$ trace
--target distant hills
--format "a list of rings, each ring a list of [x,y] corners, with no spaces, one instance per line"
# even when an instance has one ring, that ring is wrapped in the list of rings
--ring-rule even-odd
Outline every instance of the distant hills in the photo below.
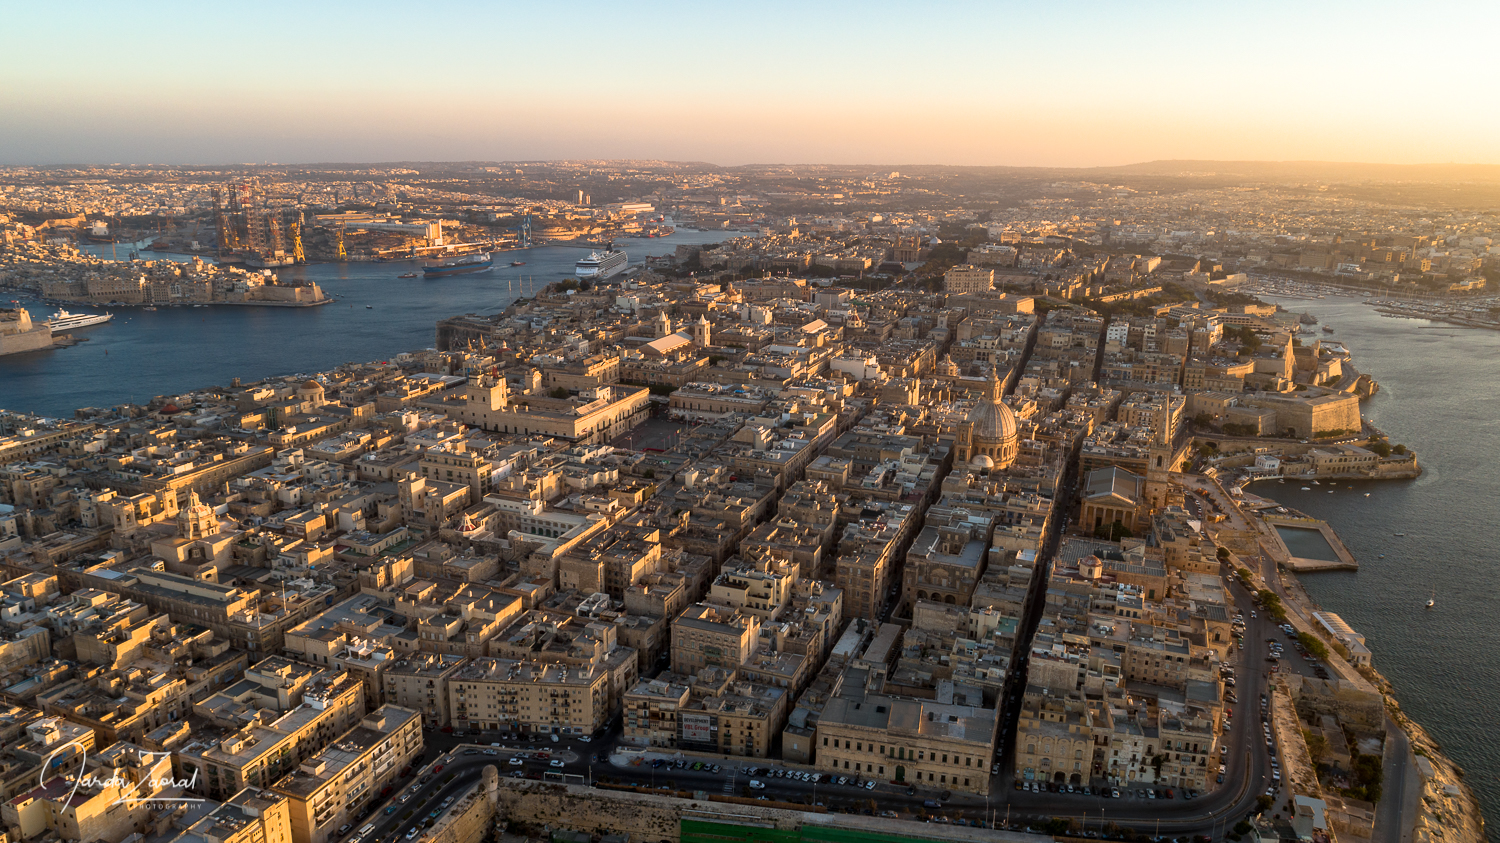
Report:
[[[1500,182],[1500,165],[1456,164],[1423,164],[1409,165],[1311,161],[1224,161],[1202,160],[1159,160],[1113,167],[1086,168],[1075,170],[1078,174],[1103,176],[1228,177],[1276,182],[1328,181],[1333,182]]]

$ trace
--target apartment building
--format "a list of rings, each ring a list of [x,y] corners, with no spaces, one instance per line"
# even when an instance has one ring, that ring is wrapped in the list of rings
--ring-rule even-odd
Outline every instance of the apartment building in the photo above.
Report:
[[[761,627],[761,618],[729,606],[699,603],[688,607],[672,623],[671,657],[673,672],[691,675],[706,667],[716,667],[731,671],[738,669],[755,651]]]
[[[365,809],[379,799],[384,788],[398,781],[403,770],[421,757],[424,747],[420,713],[397,706],[385,705],[363,717],[355,727],[347,731],[274,784],[271,790],[288,798],[292,843],[324,843],[336,837],[339,828],[364,814]]]
[[[180,792],[176,785],[170,753],[151,753],[129,742],[119,742],[90,757],[80,775],[85,783],[80,784],[58,775],[0,805],[0,819],[22,839],[45,837],[63,840],[96,841],[119,841],[136,834],[153,815],[152,798],[173,798]]]
[[[678,715],[689,704],[689,685],[656,679],[641,681],[624,696],[623,713],[622,742],[636,746],[674,748],[678,745],[679,727]]]
[[[600,665],[571,666],[485,657],[474,659],[462,666],[449,682],[451,720],[454,728],[525,733],[588,735],[603,727],[611,715],[609,703],[609,671]]]
[[[451,719],[448,685],[452,678],[466,661],[465,657],[456,655],[424,653],[401,659],[390,665],[383,673],[384,702],[420,712],[425,727],[437,729],[449,726]]]
[[[168,843],[286,843],[291,840],[290,800],[282,795],[266,789],[246,788],[200,817],[175,837],[168,839]]]
[[[768,757],[773,736],[780,733],[785,723],[790,694],[787,689],[743,681],[732,681],[711,695],[694,698],[676,714],[679,726],[677,746],[687,749],[760,758]]]
[[[189,742],[177,749],[178,766],[186,777],[198,773],[199,789],[210,798],[224,799],[248,787],[267,787],[294,769],[299,762],[321,750],[342,733],[358,723],[365,710],[364,684],[353,674],[343,671],[316,680],[291,710],[273,719],[255,712],[246,712],[236,727],[226,729],[205,724],[194,730]]]

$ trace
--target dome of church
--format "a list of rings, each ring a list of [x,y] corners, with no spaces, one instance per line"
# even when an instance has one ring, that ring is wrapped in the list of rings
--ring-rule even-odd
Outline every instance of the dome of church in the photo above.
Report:
[[[1018,431],[1014,412],[1000,400],[980,402],[973,410],[968,419],[971,425],[972,435],[975,441],[1002,442],[1018,439]]]
[[[313,380],[309,380],[301,385],[300,389],[305,391],[322,390],[323,388],[321,384]]]
[[[973,466],[998,469],[1007,468],[1015,462],[1019,449],[1019,432],[1016,418],[1012,410],[1003,402],[1003,386],[998,373],[992,370],[986,385],[986,395],[971,410],[958,438],[959,458],[966,460]],[[988,466],[980,464],[980,458],[989,460]]]
[[[969,462],[973,468],[986,470],[994,468],[994,460],[989,456],[985,454],[978,454]]]

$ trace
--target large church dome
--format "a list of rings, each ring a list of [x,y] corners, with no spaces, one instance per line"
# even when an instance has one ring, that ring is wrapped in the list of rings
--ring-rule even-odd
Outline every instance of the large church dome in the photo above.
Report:
[[[975,467],[1003,469],[1013,464],[1019,453],[1019,434],[1016,418],[1012,410],[1004,403],[1002,385],[997,372],[991,371],[984,399],[977,403],[967,418],[958,456],[974,461]],[[979,457],[988,457],[990,465],[980,465]]]
[[[976,443],[985,441],[996,443],[1017,439],[1018,435],[1016,419],[1012,410],[1001,401],[982,401],[971,412],[969,419],[971,426],[971,434]]]

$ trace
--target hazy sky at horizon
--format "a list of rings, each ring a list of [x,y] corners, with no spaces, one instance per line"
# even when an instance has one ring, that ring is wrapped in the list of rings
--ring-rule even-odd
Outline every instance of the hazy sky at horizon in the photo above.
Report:
[[[0,164],[283,162],[652,158],[736,164],[756,162],[1098,166],[1177,158],[1500,164],[1499,73],[1484,39],[1500,30],[1500,3],[1013,3],[757,2],[545,3],[426,2],[105,3],[86,0],[66,5],[6,3],[0,34]]]

